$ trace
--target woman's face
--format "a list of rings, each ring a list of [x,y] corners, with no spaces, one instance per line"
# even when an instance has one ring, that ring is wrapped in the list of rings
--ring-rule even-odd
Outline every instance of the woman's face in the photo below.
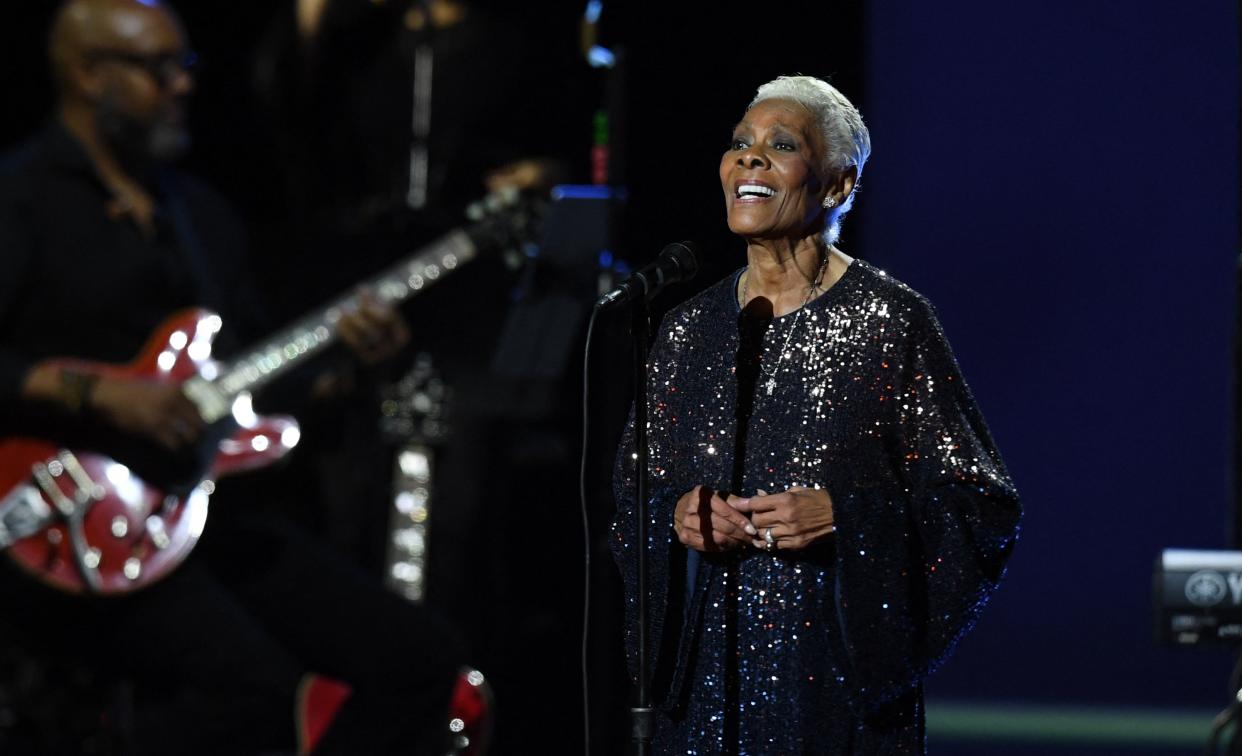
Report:
[[[826,177],[823,173],[823,138],[810,112],[796,101],[770,98],[754,105],[735,128],[728,148],[721,159],[720,177],[725,196],[728,224],[731,231],[748,239],[798,238],[815,234],[822,230],[824,209],[821,204],[827,189]]]

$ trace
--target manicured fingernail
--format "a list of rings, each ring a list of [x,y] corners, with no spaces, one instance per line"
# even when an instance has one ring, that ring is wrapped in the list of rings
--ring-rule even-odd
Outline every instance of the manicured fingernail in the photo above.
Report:
[[[756,535],[758,531],[751,523],[747,523],[744,528],[747,533],[751,535]]]
[[[766,542],[759,540],[752,540],[752,544],[757,548],[762,550],[766,550]]]
[[[762,496],[766,496],[768,495],[766,491],[762,489],[757,489],[757,493]]]

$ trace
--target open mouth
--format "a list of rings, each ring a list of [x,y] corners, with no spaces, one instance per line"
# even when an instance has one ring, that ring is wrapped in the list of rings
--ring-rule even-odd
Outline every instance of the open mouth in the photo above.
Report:
[[[735,198],[744,200],[747,199],[766,199],[774,196],[776,192],[772,187],[756,182],[742,182],[735,187]]]

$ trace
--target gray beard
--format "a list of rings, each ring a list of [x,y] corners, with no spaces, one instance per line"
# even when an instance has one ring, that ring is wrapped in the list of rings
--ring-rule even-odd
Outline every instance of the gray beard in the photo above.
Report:
[[[108,144],[116,151],[123,162],[135,162],[141,164],[158,164],[177,160],[188,152],[191,142],[189,132],[181,125],[158,121],[152,124],[141,124],[119,112],[106,101],[100,107],[97,117],[100,132]]]
[[[158,124],[148,130],[146,142],[146,151],[149,158],[157,162],[170,162],[181,158],[188,152],[192,141],[188,131],[180,125],[164,124]]]

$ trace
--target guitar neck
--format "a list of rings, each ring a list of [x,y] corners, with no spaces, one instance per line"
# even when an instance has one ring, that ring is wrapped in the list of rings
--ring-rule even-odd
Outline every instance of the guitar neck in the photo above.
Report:
[[[254,392],[283,375],[333,344],[338,338],[338,324],[342,315],[358,307],[359,297],[356,289],[333,301],[318,311],[307,315],[248,350],[240,357],[221,369],[214,383],[217,389],[230,398],[242,392]],[[446,235],[389,268],[360,287],[369,291],[381,303],[398,304],[438,281],[441,276],[474,258],[478,251],[475,241],[466,231],[459,230]]]

